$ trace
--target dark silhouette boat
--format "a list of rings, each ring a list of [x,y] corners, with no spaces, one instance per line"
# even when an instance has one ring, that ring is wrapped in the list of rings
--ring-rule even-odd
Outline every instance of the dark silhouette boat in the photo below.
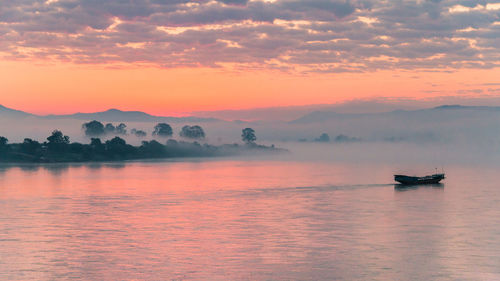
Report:
[[[400,175],[394,175],[394,180],[404,185],[409,185],[430,184],[436,184],[440,182],[441,180],[445,179],[445,175],[446,174],[442,173],[441,174],[437,174],[429,175],[421,177],[412,176]]]

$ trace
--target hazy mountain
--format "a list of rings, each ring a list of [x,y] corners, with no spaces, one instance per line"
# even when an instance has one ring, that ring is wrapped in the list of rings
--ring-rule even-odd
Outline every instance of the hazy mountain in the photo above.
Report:
[[[496,106],[474,106],[454,105],[443,105],[430,109],[433,110],[471,110],[490,111],[500,111],[500,107]]]
[[[346,114],[349,113],[357,114],[366,113],[378,113],[404,109],[405,110],[413,110],[427,107],[422,105],[402,102],[396,103],[383,100],[356,100],[335,104],[321,104],[297,106],[289,106],[275,107],[259,108],[236,110],[202,111],[192,113],[197,116],[209,117],[227,120],[236,120],[255,121],[259,120],[266,121],[288,121],[297,119],[309,113],[318,111],[323,112],[334,112]]]
[[[500,113],[500,107],[486,106],[473,106],[451,105],[443,105],[441,106],[426,109],[410,110],[397,110],[388,112],[372,113],[340,113],[333,111],[314,111],[294,120],[290,121],[291,124],[305,124],[310,123],[323,122],[353,118],[366,118],[383,117],[406,118],[411,119],[418,116],[425,119],[429,119],[426,121],[432,121],[433,118],[438,119],[441,121],[451,118],[457,118],[473,114],[496,113]]]
[[[390,112],[403,110],[410,111],[433,108],[437,105],[445,105],[442,109],[472,109],[497,110],[500,105],[500,97],[485,97],[475,98],[459,96],[445,96],[429,99],[419,100],[407,98],[392,99],[386,98],[382,98],[347,101],[333,104],[322,104],[295,106],[285,106],[236,110],[201,111],[192,113],[193,115],[201,117],[208,117],[226,120],[237,120],[254,121],[258,120],[267,121],[286,121],[295,120],[313,112],[334,112],[342,114],[370,114]],[[490,105],[491,107],[485,109],[483,105]],[[462,106],[453,106],[459,104]]]
[[[94,120],[112,122],[174,122],[172,123],[181,122],[206,122],[219,121],[214,118],[203,118],[190,116],[188,117],[168,117],[151,115],[140,111],[124,111],[116,109],[111,109],[102,112],[88,113],[78,113],[67,115],[49,115],[45,118],[57,118],[85,120]]]
[[[34,115],[23,111],[11,109],[6,107],[2,105],[0,105],[0,116],[5,117],[23,117],[34,116]]]
[[[8,108],[0,105],[0,115],[4,117],[27,117],[29,116],[47,119],[65,119],[88,120],[96,120],[106,122],[169,122],[173,123],[188,122],[208,122],[219,121],[214,118],[203,118],[190,116],[188,117],[172,117],[156,116],[138,111],[123,111],[116,109],[111,109],[102,112],[88,113],[79,113],[64,115],[50,115],[44,116],[31,114],[21,111]]]

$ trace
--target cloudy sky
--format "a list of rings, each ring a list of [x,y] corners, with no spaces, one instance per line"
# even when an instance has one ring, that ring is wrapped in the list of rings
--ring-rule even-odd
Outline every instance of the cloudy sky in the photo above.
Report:
[[[215,1],[153,0],[0,0],[0,104],[39,113],[89,111],[113,107],[141,110],[161,114],[208,110],[332,103],[355,99],[386,98],[402,98],[429,99],[446,96],[492,97],[500,94],[500,2],[461,0],[402,1],[342,0],[219,0]]]

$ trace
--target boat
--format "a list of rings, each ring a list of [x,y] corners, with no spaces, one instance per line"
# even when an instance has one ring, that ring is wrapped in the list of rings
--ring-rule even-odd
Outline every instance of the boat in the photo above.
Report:
[[[434,174],[421,177],[414,176],[400,175],[394,175],[394,180],[404,185],[408,185],[429,184],[436,184],[440,182],[441,180],[445,179],[445,174],[443,173],[439,174]]]

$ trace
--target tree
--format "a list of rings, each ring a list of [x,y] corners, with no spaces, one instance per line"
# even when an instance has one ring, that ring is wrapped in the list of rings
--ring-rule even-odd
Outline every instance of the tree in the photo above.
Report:
[[[163,123],[159,123],[154,127],[154,131],[152,134],[153,136],[166,137],[172,136],[173,132],[172,128],[169,124]]]
[[[65,135],[60,131],[58,130],[54,130],[52,133],[52,135],[48,137],[47,138],[49,144],[69,144],[69,137]]]
[[[120,123],[115,129],[115,133],[121,135],[126,135],[127,133],[126,127],[127,127],[124,123]]]
[[[7,145],[8,141],[8,139],[6,137],[0,136],[0,147],[5,146]]]
[[[90,145],[95,154],[103,154],[105,151],[105,147],[103,143],[102,144],[101,139],[97,138],[91,138],[91,142]]]
[[[177,146],[178,144],[178,142],[174,139],[169,139],[168,141],[167,139],[166,145],[169,146]]]
[[[8,143],[8,139],[6,137],[0,136],[0,153],[3,153],[9,150],[7,149],[9,148],[7,144]]]
[[[101,122],[94,120],[83,124],[82,127],[85,131],[85,135],[90,137],[93,136],[99,136],[104,135],[105,131],[104,129],[104,125]]]
[[[37,141],[35,141],[29,138],[25,138],[23,142],[20,147],[22,152],[28,154],[35,154],[40,148],[41,150],[41,144]]]
[[[140,149],[141,154],[146,155],[149,157],[156,158],[161,157],[165,155],[165,146],[155,140],[151,140],[153,141],[143,141],[141,146]]]
[[[117,146],[124,146],[126,145],[126,141],[123,139],[119,137],[114,137],[113,139],[106,141],[106,145]]]
[[[105,142],[106,150],[110,155],[116,156],[120,158],[124,158],[128,152],[129,148],[125,140],[119,137],[114,137],[114,138]]]
[[[193,139],[204,139],[205,137],[205,133],[203,129],[199,126],[197,125],[191,126],[187,125],[183,127],[182,128],[180,134],[181,137]]]
[[[351,137],[341,134],[337,136],[336,136],[334,140],[336,142],[341,142],[339,143],[346,142],[358,142],[362,140],[360,139],[355,137]]]
[[[104,128],[105,133],[108,134],[114,134],[115,132],[115,128],[116,130],[115,126],[111,123],[107,123]]]
[[[47,142],[48,149],[54,152],[64,152],[68,146],[69,142],[69,137],[65,135],[60,131],[58,130],[54,130],[51,135],[51,136],[47,137],[48,143]]]
[[[72,153],[78,154],[82,155],[83,154],[85,149],[85,145],[82,144],[77,142],[72,142],[74,143],[69,144],[69,151]]]
[[[91,143],[89,144],[93,147],[97,147],[103,145],[101,139],[99,138],[91,138]]]
[[[256,135],[255,134],[255,130],[251,128],[246,128],[242,130],[242,134],[241,136],[243,141],[248,144],[253,144],[257,139]]]
[[[142,130],[133,129],[132,128],[131,133],[137,137],[142,138],[146,136],[147,134],[146,132]]]
[[[319,138],[316,138],[315,141],[320,142],[329,142],[330,140],[330,138],[328,134],[324,133],[322,133]]]

